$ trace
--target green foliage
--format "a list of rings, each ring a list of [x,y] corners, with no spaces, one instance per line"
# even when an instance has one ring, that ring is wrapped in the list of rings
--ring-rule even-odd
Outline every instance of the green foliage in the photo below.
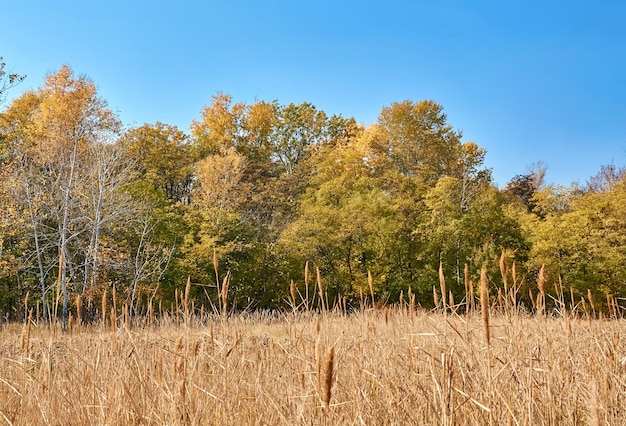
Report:
[[[146,124],[142,126],[128,131],[123,137],[120,143],[126,147],[129,157],[135,162],[140,182],[146,182],[166,200],[173,202],[188,202],[191,187],[193,155],[191,147],[188,143],[188,137],[175,127],[158,122],[153,125]]]
[[[525,226],[532,243],[531,264],[536,271],[544,263],[554,283],[560,278],[565,286],[574,288],[579,296],[586,296],[588,288],[603,301],[606,295],[624,295],[623,285],[626,280],[626,268],[623,261],[626,251],[626,182],[622,180],[605,191],[580,194],[576,191],[550,187],[536,196],[537,209],[543,212],[541,216],[529,217]]]

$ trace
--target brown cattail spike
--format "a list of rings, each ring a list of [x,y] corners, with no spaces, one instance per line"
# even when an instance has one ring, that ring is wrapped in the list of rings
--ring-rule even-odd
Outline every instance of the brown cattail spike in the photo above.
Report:
[[[539,306],[539,302],[537,308],[542,314],[545,310],[546,287],[545,266],[546,265],[542,265],[539,272],[537,279],[537,283],[538,287],[541,297],[541,306]]]
[[[290,283],[290,290],[291,302],[293,310],[295,311],[297,306],[296,303],[296,289],[295,284],[293,280],[291,280]]]
[[[446,311],[446,287],[445,278],[443,270],[443,265],[441,260],[440,263],[438,273],[440,285],[442,305],[444,312]]]
[[[368,284],[370,291],[372,302],[372,307],[374,307],[375,300],[373,284],[373,280],[371,272],[368,269]]]
[[[321,278],[321,273],[319,267],[317,267],[316,270],[317,281],[319,294],[320,299],[321,303],[322,311],[325,311],[324,294],[324,290]]]
[[[325,369],[325,373],[323,385],[323,397],[324,407],[328,409],[330,401],[332,395],[332,391],[334,368],[334,346],[331,346],[325,355],[324,362]]]

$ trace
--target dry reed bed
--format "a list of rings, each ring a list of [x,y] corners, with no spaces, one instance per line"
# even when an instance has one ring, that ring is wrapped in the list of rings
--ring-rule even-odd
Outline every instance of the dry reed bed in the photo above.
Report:
[[[491,345],[484,344],[481,314],[460,316],[392,308],[366,311],[347,316],[286,315],[280,318],[252,315],[183,326],[164,324],[150,328],[126,328],[122,323],[115,333],[96,327],[75,327],[70,334],[39,327],[6,326],[0,332],[0,422],[15,425],[154,424],[242,425],[299,424],[369,424],[443,424],[514,424],[525,425],[626,424],[626,368],[621,362],[626,355],[625,322],[535,317],[520,314],[491,316]]]

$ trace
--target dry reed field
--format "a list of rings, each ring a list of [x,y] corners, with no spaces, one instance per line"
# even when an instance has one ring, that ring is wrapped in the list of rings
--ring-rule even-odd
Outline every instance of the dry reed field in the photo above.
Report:
[[[604,320],[580,317],[533,316],[521,313],[491,314],[488,327],[490,344],[486,343],[484,318],[477,312],[460,316],[451,312],[414,310],[406,306],[364,310],[348,315],[339,313],[247,314],[229,316],[186,317],[184,321],[164,320],[151,326],[129,327],[121,320],[114,329],[109,325],[73,326],[67,331],[31,324],[6,324],[0,331],[0,423],[15,425],[124,425],[128,424],[259,425],[490,425],[529,425],[626,424],[626,348],[624,320]]]

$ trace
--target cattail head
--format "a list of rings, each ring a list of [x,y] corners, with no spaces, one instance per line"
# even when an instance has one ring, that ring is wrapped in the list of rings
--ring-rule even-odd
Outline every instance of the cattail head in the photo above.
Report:
[[[106,326],[107,305],[107,292],[106,288],[105,288],[102,295],[101,308],[102,318],[102,322],[103,326]]]
[[[446,287],[445,278],[443,270],[443,265],[441,260],[440,263],[438,273],[439,278],[442,301],[444,310],[446,309]]]
[[[216,275],[216,282],[219,282],[218,275],[218,262],[217,249],[214,249],[213,254],[213,261],[214,271]]]
[[[184,297],[184,303],[185,309],[188,309],[189,305],[189,301],[191,284],[191,280],[190,275],[188,275],[187,284],[186,282]]]
[[[541,265],[543,266],[541,267],[537,278],[537,282],[538,288],[543,298],[544,296],[545,298],[546,290],[546,284],[545,269],[545,265]]]
[[[296,305],[296,289],[295,284],[293,280],[291,280],[290,285],[290,290],[291,302],[293,306],[293,307],[295,311]]]
[[[591,307],[592,310],[595,311],[595,304],[594,299],[592,293],[590,289],[588,289],[587,292],[587,298]]]
[[[373,280],[371,272],[368,269],[368,285],[370,290],[372,301],[372,307],[374,304],[374,295]]]
[[[228,295],[230,276],[230,272],[228,272],[224,278],[222,285],[221,294],[220,294],[222,305],[222,312],[225,313],[227,312],[228,304]]]
[[[320,299],[322,308],[322,311],[326,310],[325,309],[324,295],[324,291],[323,284],[321,278],[321,273],[319,267],[317,267],[316,270],[317,281],[319,294]]]
[[[334,372],[334,345],[327,350],[325,355],[324,360],[325,373],[323,385],[323,399],[324,407],[328,409],[332,393],[333,378]]]
[[[504,251],[503,249],[499,262],[499,266],[503,284],[504,284],[505,288],[507,287],[507,277],[508,269],[506,260],[506,256]]]
[[[79,294],[76,298],[77,321],[77,325],[79,325],[79,327],[82,323],[82,296],[80,295]]]
[[[112,294],[113,308],[116,313],[117,311],[117,293],[115,283],[112,288]]]

